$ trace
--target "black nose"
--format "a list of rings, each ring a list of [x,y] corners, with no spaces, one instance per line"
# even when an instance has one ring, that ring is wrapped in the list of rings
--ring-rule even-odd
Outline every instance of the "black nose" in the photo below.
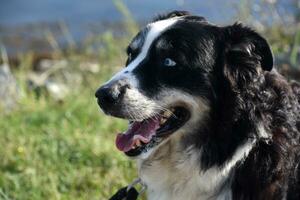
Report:
[[[98,103],[101,108],[106,110],[119,103],[122,99],[126,90],[129,86],[127,84],[123,85],[117,84],[113,84],[115,85],[105,85],[101,87],[96,91],[95,95],[98,100]]]
[[[100,100],[98,101],[104,102],[109,104],[113,104],[113,103],[117,102],[117,101],[119,97],[119,92],[117,91],[113,92],[112,88],[104,86],[102,87],[101,87],[96,91],[95,96]]]

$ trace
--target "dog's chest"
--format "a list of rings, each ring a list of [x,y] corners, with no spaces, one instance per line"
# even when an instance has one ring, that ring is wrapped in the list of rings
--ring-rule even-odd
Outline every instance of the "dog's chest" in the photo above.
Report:
[[[212,170],[205,173],[201,173],[197,164],[197,156],[187,156],[189,155],[198,155],[194,153],[191,154],[187,153],[185,158],[181,155],[181,157],[168,156],[158,157],[149,161],[139,161],[138,164],[140,177],[147,186],[148,200],[191,200],[222,199],[232,199],[228,197],[231,195],[230,190],[225,189],[219,193],[218,189],[222,183],[227,177],[221,176],[218,175],[217,171]]]
[[[165,166],[161,165],[161,163],[153,162],[153,166],[149,166],[149,167],[140,171],[140,176],[142,180],[147,186],[148,200],[168,200],[172,199],[174,200],[191,199],[195,199],[198,194],[198,186],[196,178],[191,176],[193,173],[191,172],[190,176],[183,175],[176,170],[169,168]]]

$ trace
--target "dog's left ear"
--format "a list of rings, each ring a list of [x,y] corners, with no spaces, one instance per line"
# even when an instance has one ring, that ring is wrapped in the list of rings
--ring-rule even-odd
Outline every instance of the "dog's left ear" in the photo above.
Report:
[[[254,70],[262,70],[271,71],[273,67],[273,55],[269,45],[267,41],[261,36],[257,33],[251,29],[242,25],[237,23],[231,26],[224,27],[225,33],[224,32],[225,48],[225,64],[229,67],[240,68],[239,70],[243,71],[246,68]]]

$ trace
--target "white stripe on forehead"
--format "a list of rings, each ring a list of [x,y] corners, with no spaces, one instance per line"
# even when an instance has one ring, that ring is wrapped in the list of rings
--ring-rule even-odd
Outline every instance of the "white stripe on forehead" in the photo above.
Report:
[[[170,18],[170,19],[158,21],[150,24],[147,27],[149,28],[149,32],[147,33],[146,38],[143,45],[142,49],[138,56],[128,65],[127,70],[130,71],[133,69],[146,57],[150,47],[155,39],[159,36],[172,25],[176,22],[177,22],[178,18]]]
[[[125,68],[113,76],[108,82],[131,76],[130,77],[131,79],[135,79],[132,76],[131,72],[145,59],[151,46],[155,39],[159,36],[170,27],[177,22],[180,18],[181,17],[175,17],[170,19],[162,20],[146,25],[149,29],[149,30],[146,36],[144,43],[140,52],[136,58]],[[132,80],[133,85],[137,85],[135,80]]]

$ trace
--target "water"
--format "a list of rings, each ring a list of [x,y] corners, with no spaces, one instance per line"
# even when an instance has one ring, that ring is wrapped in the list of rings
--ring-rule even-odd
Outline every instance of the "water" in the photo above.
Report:
[[[42,46],[44,39],[46,30],[51,30],[53,33],[60,32],[57,22],[62,21],[67,25],[72,35],[76,40],[80,40],[86,37],[93,29],[92,27],[97,27],[98,32],[105,32],[108,26],[97,26],[101,24],[113,24],[122,20],[122,16],[115,6],[113,1],[105,0],[0,0],[0,39],[8,48],[10,52],[21,51],[34,48],[31,44],[38,44]],[[139,22],[150,20],[156,14],[176,9],[183,10],[187,10],[193,13],[204,16],[211,21],[215,23],[232,23],[237,15],[237,5],[241,2],[236,0],[212,0],[208,1],[192,0],[124,0],[125,5],[129,8],[135,20]],[[284,3],[291,0],[281,1]]]
[[[68,23],[81,25],[87,23],[103,21],[115,21],[121,19],[121,15],[115,7],[112,1],[106,0],[89,0],[87,1],[81,0],[6,0],[1,0],[0,15],[0,25],[18,25],[26,23],[33,23],[42,21],[47,22],[56,21],[62,19]],[[222,21],[230,18],[232,14],[230,10],[235,1],[231,0],[227,1],[219,0],[204,1],[190,0],[125,0],[124,2],[132,13],[136,19],[147,19],[153,16],[153,14],[175,9],[180,9],[189,10],[201,14],[218,21]]]

